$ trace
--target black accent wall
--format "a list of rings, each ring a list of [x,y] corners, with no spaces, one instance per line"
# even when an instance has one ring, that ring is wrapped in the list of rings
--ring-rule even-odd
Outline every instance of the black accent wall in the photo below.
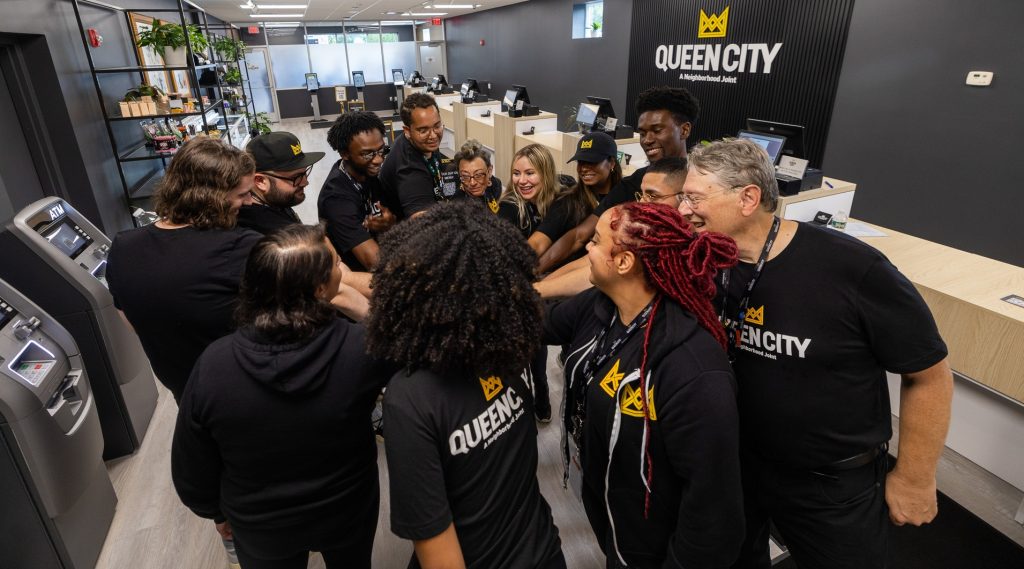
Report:
[[[546,111],[559,113],[559,129],[566,130],[565,119],[569,108],[574,109],[589,95],[611,98],[617,117],[626,116],[627,106],[626,94],[630,30],[634,0],[617,0],[604,2],[603,38],[572,39],[572,0],[532,0],[522,3],[444,20],[447,49],[448,81],[455,87],[465,78],[487,78],[491,83],[490,96],[498,99],[514,84],[526,85],[532,102]]]
[[[1019,28],[1024,20],[1024,3],[1014,0],[990,0],[968,3],[951,0],[856,0],[824,163],[825,174],[858,182],[852,215],[910,234],[1024,267],[1024,240],[1021,230],[1024,207],[1024,183],[1020,172],[1024,147],[1024,35]],[[964,85],[970,70],[994,71],[993,85],[983,88]]]

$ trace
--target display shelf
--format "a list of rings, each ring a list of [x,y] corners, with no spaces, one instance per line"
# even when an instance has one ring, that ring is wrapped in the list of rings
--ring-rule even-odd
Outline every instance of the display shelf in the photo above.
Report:
[[[184,117],[199,116],[204,115],[214,110],[218,110],[223,104],[224,99],[218,99],[210,104],[201,111],[150,115],[130,116],[111,116],[106,120],[113,121],[138,120],[151,119]]]
[[[152,198],[160,181],[163,177],[162,172],[155,172],[143,178],[129,189],[129,198],[133,200]],[[174,154],[167,155],[168,158]]]
[[[133,72],[148,72],[169,71],[186,70],[193,69],[200,70],[215,67],[215,64],[201,64],[203,65],[185,66],[133,66],[111,67],[98,68],[94,69],[94,73],[101,74],[107,74]]]

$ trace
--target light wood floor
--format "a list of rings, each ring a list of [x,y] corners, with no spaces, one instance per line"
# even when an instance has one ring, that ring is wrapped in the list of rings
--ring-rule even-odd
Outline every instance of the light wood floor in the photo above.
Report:
[[[227,569],[226,556],[212,522],[197,517],[181,504],[173,488],[170,477],[170,447],[177,407],[169,393],[160,386],[160,397],[157,408],[141,449],[132,456],[108,462],[108,470],[119,500],[114,520],[96,569]],[[538,475],[542,491],[552,507],[569,567],[575,569],[599,569],[604,567],[604,557],[598,549],[580,502],[561,487],[561,461],[558,450],[560,433],[557,422],[539,425],[538,443],[539,455]],[[392,535],[389,524],[388,475],[383,446],[378,444],[378,461],[380,465],[381,507],[373,555],[373,568],[398,569],[406,567],[412,553],[411,543]],[[561,372],[554,360],[556,348],[551,350],[549,369],[552,401],[556,406],[561,396]],[[319,555],[313,554],[307,567],[321,569],[325,566]]]

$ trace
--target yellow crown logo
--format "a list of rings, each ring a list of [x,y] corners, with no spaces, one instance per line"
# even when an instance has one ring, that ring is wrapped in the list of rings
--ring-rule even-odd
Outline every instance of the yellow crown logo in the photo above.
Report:
[[[620,404],[620,408],[623,414],[634,417],[643,417],[643,409],[642,392],[639,387],[634,388],[632,385],[626,385],[623,390],[623,393]],[[652,421],[657,419],[654,401],[653,387],[648,389],[648,399],[647,403],[648,415]]]
[[[480,377],[479,380],[486,400],[489,401],[495,397],[502,389],[503,385],[499,377],[492,376],[486,379]]]
[[[301,144],[296,144],[298,145],[291,145],[291,149],[294,155],[298,155],[302,153]]]
[[[726,7],[719,15],[711,14],[709,17],[701,8],[698,34],[698,38],[714,38],[725,37],[726,33],[729,7]]]
[[[591,149],[593,145],[593,140],[587,140],[580,143],[580,149]]]
[[[758,308],[748,308],[744,320],[746,322],[758,325],[764,325],[764,305]]]
[[[619,372],[619,368],[620,360],[616,360],[614,364],[600,383],[601,388],[611,397],[615,397],[620,382],[625,376],[625,374]]]

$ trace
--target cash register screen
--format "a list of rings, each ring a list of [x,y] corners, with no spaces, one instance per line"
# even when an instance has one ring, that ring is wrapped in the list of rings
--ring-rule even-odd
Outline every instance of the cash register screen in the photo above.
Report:
[[[597,118],[597,114],[599,109],[597,105],[586,103],[581,103],[576,116],[576,121],[584,125],[592,126]]]
[[[772,164],[776,164],[786,141],[785,137],[754,132],[750,131],[742,130],[738,132],[738,137],[742,139],[747,139],[764,148],[768,154]]]
[[[44,234],[44,238],[59,250],[71,258],[75,258],[84,248],[88,246],[91,240],[77,232],[70,222],[66,219]]]
[[[57,362],[54,355],[34,341],[29,341],[25,347],[9,365],[9,369],[33,386],[38,387]]]
[[[514,89],[506,90],[503,100],[504,105],[509,108],[514,108],[515,106],[516,99],[518,95],[518,91]]]

